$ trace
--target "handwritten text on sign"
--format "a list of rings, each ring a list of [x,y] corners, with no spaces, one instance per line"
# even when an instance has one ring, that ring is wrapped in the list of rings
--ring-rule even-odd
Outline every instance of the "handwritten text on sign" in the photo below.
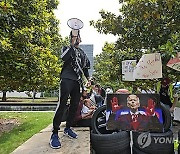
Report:
[[[167,66],[178,71],[180,71],[180,52],[178,52],[177,55],[177,57],[170,59],[168,63],[167,62]]]
[[[162,78],[162,66],[160,53],[154,53],[150,54],[147,54],[143,55],[136,66],[134,71],[133,76],[136,79],[149,79],[158,78]]]
[[[133,77],[133,72],[136,65],[136,60],[126,60],[122,61],[122,74],[124,74],[123,79],[125,81],[135,81],[135,79]]]

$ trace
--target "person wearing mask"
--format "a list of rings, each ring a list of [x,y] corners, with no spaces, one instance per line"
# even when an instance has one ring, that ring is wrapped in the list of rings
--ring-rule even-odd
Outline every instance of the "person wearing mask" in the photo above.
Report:
[[[74,123],[74,126],[86,127],[90,127],[91,129],[91,119],[95,110],[96,110],[96,106],[94,106],[89,98],[84,98],[86,97],[82,96],[77,110]],[[87,92],[82,92],[85,93]]]

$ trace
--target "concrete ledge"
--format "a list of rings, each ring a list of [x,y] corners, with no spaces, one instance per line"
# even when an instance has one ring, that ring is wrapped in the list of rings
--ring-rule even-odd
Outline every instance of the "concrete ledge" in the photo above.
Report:
[[[0,111],[55,111],[56,107],[57,107],[57,103],[42,103],[44,104],[40,103],[18,103],[8,102],[6,103],[0,103]]]
[[[49,143],[50,138],[51,134],[52,124],[50,125],[46,128],[42,130],[38,133],[33,136],[23,144],[11,153],[14,154],[52,154],[50,153],[57,154],[90,154],[90,132],[88,127],[74,127],[73,129],[78,135],[78,139],[70,139],[69,137],[65,136],[63,132],[65,124],[63,123],[61,126],[61,130],[59,131],[59,135],[62,146],[60,149],[54,149],[50,148]]]

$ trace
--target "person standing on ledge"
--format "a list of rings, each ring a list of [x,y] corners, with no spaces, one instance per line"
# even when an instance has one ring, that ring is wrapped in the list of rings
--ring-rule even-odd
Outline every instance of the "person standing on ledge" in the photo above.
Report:
[[[61,143],[59,139],[58,132],[60,129],[61,120],[63,115],[64,109],[70,95],[70,104],[69,113],[66,122],[66,126],[63,133],[72,138],[76,139],[78,137],[76,133],[72,131],[71,126],[73,125],[74,119],[78,106],[80,99],[80,90],[81,86],[83,91],[82,75],[84,74],[84,75],[87,79],[89,78],[89,74],[88,69],[90,69],[90,62],[83,50],[79,48],[79,44],[81,41],[80,35],[80,31],[79,30],[75,30],[73,29],[70,33],[70,43],[71,43],[70,47],[63,47],[61,57],[64,62],[60,77],[61,77],[60,92],[60,101],[58,106],[57,107],[53,120],[53,127],[52,134],[50,140],[50,144],[51,148],[57,149],[61,147]]]

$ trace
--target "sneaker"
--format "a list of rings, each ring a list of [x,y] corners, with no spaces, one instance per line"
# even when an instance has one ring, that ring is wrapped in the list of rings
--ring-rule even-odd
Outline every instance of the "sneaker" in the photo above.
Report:
[[[77,134],[73,132],[70,128],[65,128],[64,130],[64,134],[65,134],[71,138],[73,138],[77,139],[78,138]]]
[[[51,148],[55,149],[59,149],[61,146],[61,144],[59,140],[58,134],[52,134],[51,136],[50,143],[49,143]]]

